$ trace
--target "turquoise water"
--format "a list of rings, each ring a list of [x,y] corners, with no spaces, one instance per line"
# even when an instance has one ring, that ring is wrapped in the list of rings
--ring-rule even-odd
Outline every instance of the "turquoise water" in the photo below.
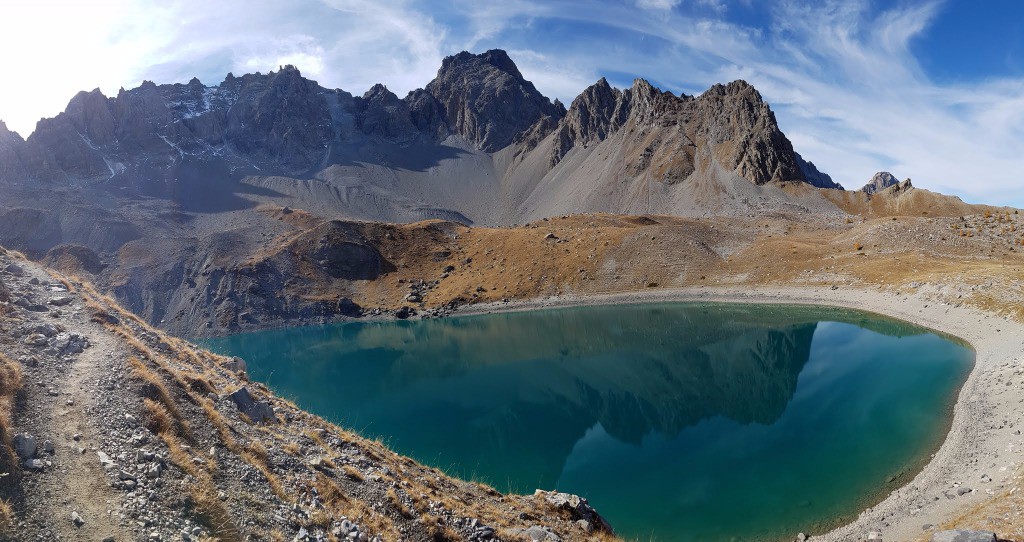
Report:
[[[820,532],[851,519],[920,469],[948,432],[952,404],[975,359],[972,350],[923,329],[866,313],[826,308],[708,304],[661,304],[572,308],[419,321],[361,322],[243,334],[205,342],[213,350],[246,358],[251,376],[307,409],[370,437],[380,437],[397,451],[458,476],[484,481],[501,490],[530,493],[538,487],[585,495],[625,538],[670,541],[784,540],[799,532]]]

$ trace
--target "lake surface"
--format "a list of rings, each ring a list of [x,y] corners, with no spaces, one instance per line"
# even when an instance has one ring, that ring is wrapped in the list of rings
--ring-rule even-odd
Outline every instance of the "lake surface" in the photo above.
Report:
[[[974,365],[971,349],[919,327],[865,313],[829,308],[719,304],[651,304],[572,308],[419,321],[361,322],[243,334],[205,342],[211,349],[247,359],[251,377],[312,412],[388,444],[395,450],[458,476],[486,482],[503,491],[530,493],[538,487],[583,495],[628,539],[675,541],[791,540],[797,532],[820,532],[850,520],[916,474],[946,437],[957,393]]]

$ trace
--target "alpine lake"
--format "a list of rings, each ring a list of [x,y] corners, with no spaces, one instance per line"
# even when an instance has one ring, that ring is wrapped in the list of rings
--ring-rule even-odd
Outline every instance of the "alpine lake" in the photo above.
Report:
[[[791,541],[797,532],[820,533],[849,521],[913,477],[940,446],[950,427],[954,402],[974,363],[974,352],[963,343],[907,323],[853,310],[789,305],[666,303],[592,306],[466,316],[417,321],[357,321],[325,326],[262,331],[202,341],[204,347],[247,360],[250,377],[309,411],[370,438],[379,438],[396,451],[458,477],[480,481],[506,492],[531,493],[538,488],[585,496],[625,539],[668,541]]]

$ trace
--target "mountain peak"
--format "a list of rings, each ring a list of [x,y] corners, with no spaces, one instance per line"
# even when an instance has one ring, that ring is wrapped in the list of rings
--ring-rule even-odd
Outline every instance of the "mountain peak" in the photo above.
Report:
[[[898,179],[891,173],[886,171],[880,171],[873,175],[866,185],[861,188],[860,191],[870,195],[884,190],[899,183]]]
[[[505,51],[501,49],[492,49],[480,54],[474,54],[467,51],[463,51],[455,55],[449,56],[444,59],[439,73],[446,71],[468,66],[483,64],[489,65],[522,81],[523,77],[517,66]]]
[[[427,85],[425,90],[436,98],[447,126],[484,151],[493,152],[504,148],[539,123],[552,126],[564,115],[564,109],[556,105],[538,91],[533,84],[525,79],[506,52],[498,48],[475,55],[464,51],[444,59],[436,78]]]

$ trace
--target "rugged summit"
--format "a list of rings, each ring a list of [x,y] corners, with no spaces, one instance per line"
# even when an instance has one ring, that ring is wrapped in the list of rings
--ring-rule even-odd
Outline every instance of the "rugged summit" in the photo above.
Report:
[[[875,174],[859,191],[870,195],[884,190],[899,183],[898,179],[893,174],[883,171]]]
[[[699,97],[677,96],[659,90],[643,79],[637,79],[631,88],[623,91],[611,88],[603,78],[582,93],[573,103],[565,120],[557,129],[558,143],[554,148],[552,160],[555,164],[573,147],[604,139],[612,132],[625,125],[630,132],[662,132],[643,152],[644,162],[674,162],[673,167],[664,171],[663,180],[672,183],[682,181],[695,170],[697,150],[705,146],[728,169],[757,184],[787,181],[804,181],[805,177],[791,144],[779,130],[774,115],[756,90],[746,82],[738,81],[725,85],[715,85]]]
[[[521,134],[540,122],[551,126],[565,115],[565,110],[541,95],[531,82],[526,81],[506,52],[501,50],[491,50],[479,55],[464,52],[445,58],[436,78],[427,85],[425,90],[439,102],[450,130],[462,136],[486,152],[495,152],[508,146]]]

